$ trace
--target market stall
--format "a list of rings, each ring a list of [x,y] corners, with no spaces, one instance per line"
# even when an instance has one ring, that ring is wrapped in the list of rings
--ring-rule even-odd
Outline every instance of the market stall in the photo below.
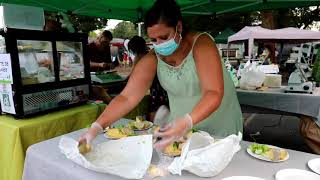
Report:
[[[319,113],[319,104],[315,104],[310,106],[313,102],[317,103],[317,99],[319,95],[318,91],[313,91],[313,88],[311,86],[309,92],[313,93],[312,95],[300,94],[304,92],[303,88],[300,93],[286,93],[286,91],[291,90],[287,88],[293,84],[295,88],[301,85],[305,85],[301,79],[301,83],[294,84],[294,78],[290,76],[288,84],[288,87],[283,86],[280,88],[270,88],[264,91],[246,90],[237,90],[239,100],[240,104],[282,111],[292,113],[305,115],[318,119]],[[320,32],[317,31],[305,30],[294,28],[287,28],[272,30],[263,28],[259,26],[251,27],[245,27],[237,33],[229,37],[228,40],[229,43],[235,43],[239,42],[248,41],[249,59],[253,57],[253,51],[254,41],[263,42],[295,43],[300,42],[304,42],[315,41],[320,39]],[[308,109],[308,107],[313,107],[315,109]],[[299,72],[295,72],[293,74],[299,74]],[[299,66],[296,66],[300,68],[300,64],[296,64]],[[298,59],[296,63],[300,63]]]
[[[16,122],[7,116],[0,116],[4,118],[3,122],[8,122],[2,132],[6,133],[7,138],[2,138],[0,142],[2,147],[8,146],[12,149],[3,149],[0,157],[5,161],[1,168],[3,172],[0,173],[0,179],[20,179],[22,172],[22,166],[24,158],[24,152],[31,144],[42,141],[46,139],[73,131],[88,125],[95,120],[101,111],[94,105],[93,109],[80,107],[60,112],[52,113],[43,117],[38,117],[33,120],[23,121]],[[59,137],[51,140],[41,143],[28,150],[25,166],[24,178],[35,180],[39,177],[42,179],[63,179],[82,178],[86,179],[103,177],[105,179],[107,175],[96,173],[82,169],[64,158],[57,148]],[[141,21],[143,12],[150,7],[153,1],[124,1],[119,5],[119,1],[102,1],[90,3],[75,0],[73,1],[36,1],[2,1],[6,3],[15,3],[19,4],[40,6],[49,11],[60,11],[75,14],[122,19],[136,21]],[[222,1],[207,1],[204,3],[201,1],[181,1],[184,14],[199,14],[203,13],[202,8],[203,5],[210,7],[207,13],[211,14],[214,12],[221,12],[227,9],[249,7],[256,7],[257,4],[261,9],[265,9],[265,4],[254,0],[239,2],[231,2],[227,0],[226,2]],[[268,174],[254,174],[251,169],[241,169],[244,160],[252,163],[252,167],[260,166],[260,161],[253,160],[245,155],[244,151],[238,153],[242,156],[236,156],[236,161],[235,166],[221,174],[221,177],[233,175],[237,172],[233,170],[239,168],[239,174],[245,172],[251,175],[271,177],[275,172],[273,167],[270,167]],[[315,157],[313,155],[290,151],[293,155],[297,153],[289,164],[300,169],[305,169],[305,165],[300,163]],[[291,0],[298,3],[288,3],[295,7],[298,5],[302,6],[317,5],[318,1],[311,1],[307,3],[303,1]],[[281,1],[282,3],[277,5],[277,7],[287,7],[288,1]],[[71,135],[76,138],[84,131],[77,131]],[[277,166],[277,168],[290,167],[283,163],[282,166]],[[51,129],[60,129],[52,135]],[[54,75],[59,76],[58,70]],[[217,5],[221,5],[217,10]],[[46,124],[47,120],[50,123]],[[110,178],[115,178],[111,175]],[[44,126],[41,128],[37,127]]]
[[[259,26],[246,26],[238,32],[233,35],[228,37],[228,43],[237,43],[247,41],[248,43],[248,58],[251,59],[255,56],[253,50],[255,41],[266,42],[292,42],[297,43],[315,41],[320,40],[320,32],[318,31],[314,31],[295,28],[290,27],[286,28],[272,30],[270,29],[263,28]]]

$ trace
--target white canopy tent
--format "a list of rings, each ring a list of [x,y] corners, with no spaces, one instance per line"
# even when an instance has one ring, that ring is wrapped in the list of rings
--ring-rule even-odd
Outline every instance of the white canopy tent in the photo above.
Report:
[[[296,42],[294,43],[301,42],[307,42],[320,40],[320,32],[318,31],[314,31],[295,28],[291,27],[280,29],[271,30],[269,29],[263,28],[259,26],[246,26],[238,32],[233,35],[228,37],[228,43],[233,43],[245,41],[248,41],[248,51],[249,59],[251,59],[253,54],[252,53],[254,45],[254,41],[265,41],[284,42],[288,41],[289,42]]]

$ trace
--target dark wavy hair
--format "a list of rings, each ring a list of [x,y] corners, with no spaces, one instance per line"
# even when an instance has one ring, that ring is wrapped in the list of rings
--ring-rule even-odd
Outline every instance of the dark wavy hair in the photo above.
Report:
[[[102,36],[107,38],[111,41],[113,38],[113,37],[112,33],[108,30],[104,30],[101,35]]]
[[[147,27],[152,27],[153,25],[161,23],[165,24],[169,27],[176,27],[178,22],[179,21],[183,21],[180,9],[180,7],[176,2],[175,0],[157,0],[153,5],[147,12],[145,16],[145,29],[147,33]],[[186,30],[184,25],[183,29]]]
[[[146,44],[146,42],[142,37],[138,36],[135,36],[131,38],[128,44],[128,49],[134,53],[138,54],[139,55],[143,55],[147,54],[148,50],[148,48]]]

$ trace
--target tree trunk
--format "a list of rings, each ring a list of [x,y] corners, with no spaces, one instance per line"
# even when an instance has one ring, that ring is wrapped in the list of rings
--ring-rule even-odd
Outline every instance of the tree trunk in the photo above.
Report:
[[[262,27],[269,29],[275,29],[277,28],[277,24],[276,17],[277,12],[275,11],[269,10],[271,11],[266,11],[262,12]],[[268,43],[269,46],[270,44],[271,50],[271,55],[270,59],[272,63],[277,63],[275,55],[275,43]],[[265,45],[267,45],[266,42]]]
[[[277,12],[275,11],[269,10],[271,11],[266,11],[262,12],[262,27],[270,29],[275,29],[277,27],[276,16]]]

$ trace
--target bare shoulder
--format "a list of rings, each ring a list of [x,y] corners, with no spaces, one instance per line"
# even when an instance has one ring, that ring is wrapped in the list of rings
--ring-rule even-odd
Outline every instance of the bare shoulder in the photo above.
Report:
[[[138,71],[141,72],[141,71],[145,72],[156,71],[157,62],[155,53],[152,51],[150,51],[150,52],[141,58],[136,65],[134,69],[134,71]]]
[[[211,36],[206,33],[201,33],[203,34],[198,35],[200,34],[195,35],[194,38],[197,38],[194,45],[193,49],[193,53],[196,58],[194,59],[199,59],[196,57],[205,55],[212,56],[216,56],[218,51],[215,43]]]
[[[209,34],[205,33],[203,33],[199,35],[199,34],[198,32],[195,36],[194,34],[194,39],[197,38],[195,44],[194,43],[194,48],[199,48],[199,47],[203,48],[203,46],[210,47],[215,47],[215,43],[211,36]]]
[[[153,54],[152,53],[148,53],[140,59],[136,65],[134,67],[127,84],[125,88],[122,92],[124,94],[130,95],[130,94],[134,96],[140,97],[141,94],[138,93],[142,92],[145,93],[145,91],[149,88],[156,73],[156,60]],[[139,94],[138,96],[136,95]]]

